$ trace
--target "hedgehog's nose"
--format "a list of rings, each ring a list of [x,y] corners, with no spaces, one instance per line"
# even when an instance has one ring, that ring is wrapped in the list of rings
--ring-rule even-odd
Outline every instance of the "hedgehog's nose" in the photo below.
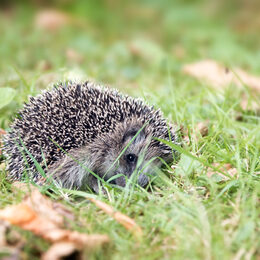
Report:
[[[121,176],[115,179],[115,184],[122,187],[125,187],[126,183],[125,177],[123,176]]]

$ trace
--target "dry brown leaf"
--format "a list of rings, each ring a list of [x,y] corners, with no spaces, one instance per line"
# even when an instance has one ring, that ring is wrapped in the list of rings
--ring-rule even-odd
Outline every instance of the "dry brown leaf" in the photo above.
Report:
[[[57,243],[51,246],[46,253],[45,252],[41,258],[43,260],[59,260],[64,258],[62,257],[67,257],[78,251],[78,249],[74,243],[66,242],[59,242],[61,243]]]
[[[12,189],[13,192],[17,192],[17,190],[20,190],[26,193],[30,193],[33,192],[32,195],[28,196],[25,200],[30,205],[36,204],[41,202],[43,200],[47,200],[45,199],[47,198],[40,194],[37,188],[31,184],[19,182],[19,181],[13,182]],[[52,214],[52,216],[56,216],[56,218],[62,216],[64,221],[64,217],[69,220],[73,221],[75,218],[72,212],[69,210],[63,205],[57,202],[53,201],[48,201],[48,203],[43,202],[45,203],[42,204],[46,206],[41,207],[41,212],[49,212],[48,215]],[[47,206],[48,204],[48,208],[46,208]]]
[[[75,245],[73,246],[79,250],[85,248],[92,249],[110,241],[107,235],[93,234],[89,235],[64,229],[64,211],[68,216],[69,212],[67,209],[65,210],[63,205],[57,205],[57,202],[53,202],[43,195],[33,186],[30,187],[30,195],[27,195],[24,200],[20,204],[7,207],[0,211],[0,219],[4,220],[25,230],[30,231],[46,240],[50,241],[52,243],[69,243]],[[29,187],[24,184],[19,187],[24,190]],[[50,249],[53,255],[55,247]]]
[[[57,202],[53,202],[52,206],[55,211],[59,214],[63,216],[65,218],[71,221],[74,221],[75,219],[75,217],[71,211],[69,210],[63,205]]]
[[[56,10],[42,10],[36,14],[35,20],[35,24],[39,29],[43,29],[52,31],[56,31],[62,27],[68,24],[69,24],[70,20],[69,16],[66,14],[60,11]]]
[[[87,198],[91,201],[98,207],[101,209],[110,216],[114,218],[114,219],[128,230],[133,233],[136,237],[141,237],[142,235],[142,230],[140,227],[134,220],[129,217],[125,215],[120,212],[116,211],[109,205],[103,202],[92,198]]]
[[[20,203],[20,204],[12,206],[6,207],[5,209],[1,210],[0,211],[0,218],[14,225],[20,226],[26,230],[28,230],[32,231],[37,234],[41,234],[42,232],[42,226],[44,226],[44,230],[53,229],[57,227],[55,224],[47,220],[37,216],[36,212],[30,207],[26,204],[24,203]]]
[[[64,217],[60,214],[54,209],[54,203],[46,197],[44,196],[36,189],[25,199],[25,203],[31,208],[40,216],[51,221],[53,223],[60,227],[63,226],[64,222]],[[60,203],[61,207],[63,206]]]
[[[93,248],[108,242],[109,240],[108,236],[104,235],[92,234],[94,235],[88,235],[73,231],[62,229],[55,223],[48,219],[46,219],[42,216],[38,215],[34,210],[25,203],[22,203],[17,205],[8,207],[0,211],[0,218],[14,225],[21,227],[22,229],[30,231],[39,236],[53,243],[60,242],[66,242],[75,243],[76,247],[80,249],[84,247]]]
[[[230,180],[230,178],[237,177],[238,177],[238,172],[236,168],[232,167],[232,165],[228,163],[222,165],[219,163],[213,163],[213,165],[215,168],[219,168],[219,170],[225,173],[230,176],[231,177],[229,177],[218,172],[211,168],[207,170],[207,176],[210,178],[214,175],[216,174],[221,177],[223,181]]]
[[[212,60],[201,60],[203,61],[195,62],[197,63],[188,64],[183,67],[183,72],[189,75],[199,79],[205,80],[210,84],[211,84],[215,87],[225,86],[231,83],[234,78],[234,75],[227,69],[216,62]]]
[[[183,67],[183,72],[187,74],[196,78],[201,79],[207,81],[211,85],[218,88],[220,87],[222,88],[232,83],[232,82],[239,86],[243,83],[254,90],[260,92],[260,78],[249,74],[241,69],[237,68],[234,69],[234,72],[223,66],[213,60],[204,60],[194,63],[188,64]]]
[[[49,220],[53,223],[60,227],[64,225],[64,219],[63,215],[58,212],[55,208],[57,208],[57,203],[54,202],[48,199],[40,193],[38,189],[34,186],[28,183],[14,182],[12,186],[13,186],[13,190],[15,189],[22,190],[22,191],[27,193],[27,195],[24,199],[23,203],[27,205],[37,214],[41,216],[45,219]],[[61,208],[65,208],[61,203],[60,205]]]
[[[241,85],[241,81],[249,87],[258,92],[260,92],[260,77],[259,77],[252,75],[249,74],[243,70],[238,68],[234,69],[234,71],[237,75],[239,77],[236,77],[236,84]]]
[[[199,62],[191,64],[188,64],[183,67],[183,72],[198,79],[205,80],[209,84],[216,88],[223,88],[227,86],[232,83],[236,84],[240,88],[242,84],[246,84],[250,88],[255,91],[259,93],[260,91],[260,77],[254,76],[249,74],[240,68],[236,68],[232,71],[216,62],[212,60],[204,60]],[[242,96],[241,105],[242,109],[247,109],[258,110],[260,109],[259,102],[254,101],[254,100],[249,103],[248,98],[244,95]]]

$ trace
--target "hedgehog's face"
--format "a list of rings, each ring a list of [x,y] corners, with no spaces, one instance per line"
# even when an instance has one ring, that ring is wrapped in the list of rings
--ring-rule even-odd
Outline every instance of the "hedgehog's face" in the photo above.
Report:
[[[147,186],[149,180],[149,176],[153,175],[162,163],[159,157],[167,162],[173,156],[169,150],[163,150],[158,141],[154,140],[147,128],[143,128],[139,125],[132,125],[128,128],[122,129],[121,133],[116,132],[116,135],[112,134],[111,135],[110,141],[103,158],[102,167],[102,175],[107,180],[116,175],[121,175],[114,179],[112,182],[120,186],[125,186],[127,179],[131,179],[143,187]]]

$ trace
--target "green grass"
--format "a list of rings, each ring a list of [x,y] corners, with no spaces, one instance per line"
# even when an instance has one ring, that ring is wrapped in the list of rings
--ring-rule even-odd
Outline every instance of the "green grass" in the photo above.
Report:
[[[182,74],[181,67],[186,63],[207,58],[212,58],[232,67],[240,67],[259,76],[260,66],[260,44],[259,27],[253,22],[258,13],[250,4],[242,3],[235,5],[236,1],[230,1],[233,5],[227,5],[221,0],[218,5],[208,1],[176,1],[166,1],[106,1],[78,1],[74,3],[68,1],[60,7],[71,15],[72,20],[66,27],[54,32],[35,29],[34,16],[39,7],[16,4],[6,11],[0,11],[0,58],[0,86],[14,89],[16,94],[9,104],[0,109],[0,128],[7,130],[17,112],[28,99],[28,95],[35,95],[56,81],[73,78],[90,79],[117,87],[123,92],[143,98],[149,103],[161,108],[166,117],[172,122],[192,131],[198,122],[209,120],[209,131],[206,137],[199,136],[195,139],[191,134],[191,142],[183,146],[180,160],[176,169],[159,175],[150,192],[138,189],[129,196],[125,196],[126,192],[112,189],[108,198],[98,194],[98,197],[134,219],[142,227],[144,234],[143,240],[138,241],[120,225],[85,199],[89,194],[65,191],[54,190],[50,197],[63,203],[74,212],[78,221],[71,223],[73,229],[83,232],[108,234],[113,242],[107,247],[99,250],[90,256],[94,259],[185,259],[249,259],[258,259],[260,252],[260,209],[259,205],[260,189],[260,160],[260,117],[255,110],[243,110],[240,104],[243,94],[251,101],[259,101],[260,96],[245,86],[241,90],[233,85],[222,91],[216,90],[207,85]],[[40,254],[48,247],[47,243],[31,234],[15,228],[26,240],[24,255],[28,259],[38,259]],[[10,184],[5,177],[5,172],[1,167],[0,174],[0,208],[21,201],[21,195],[12,193]],[[211,178],[207,176],[208,167],[214,163],[229,163],[238,170],[237,175],[227,181],[222,181],[215,168],[216,175]],[[239,28],[244,9],[249,11],[246,27]],[[80,55],[80,60],[67,57],[68,49],[72,49]],[[237,120],[237,115],[242,116],[242,120]]]

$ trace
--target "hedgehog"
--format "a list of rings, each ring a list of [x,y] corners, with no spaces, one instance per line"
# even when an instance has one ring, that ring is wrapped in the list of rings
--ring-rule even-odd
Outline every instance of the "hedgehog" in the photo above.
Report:
[[[147,105],[143,100],[124,95],[116,90],[88,81],[84,83],[70,82],[56,84],[52,89],[46,90],[35,97],[30,97],[29,102],[25,104],[10,128],[9,132],[4,139],[4,153],[6,157],[8,177],[11,180],[23,180],[27,177],[31,181],[41,185],[51,179],[57,184],[64,188],[73,189],[84,189],[88,187],[95,192],[100,191],[100,184],[105,181],[123,188],[135,172],[136,182],[140,187],[146,187],[150,180],[150,176],[156,175],[156,169],[160,169],[165,164],[172,162],[176,156],[175,151],[161,140],[177,144],[177,136],[173,126],[167,123],[160,110]]]

